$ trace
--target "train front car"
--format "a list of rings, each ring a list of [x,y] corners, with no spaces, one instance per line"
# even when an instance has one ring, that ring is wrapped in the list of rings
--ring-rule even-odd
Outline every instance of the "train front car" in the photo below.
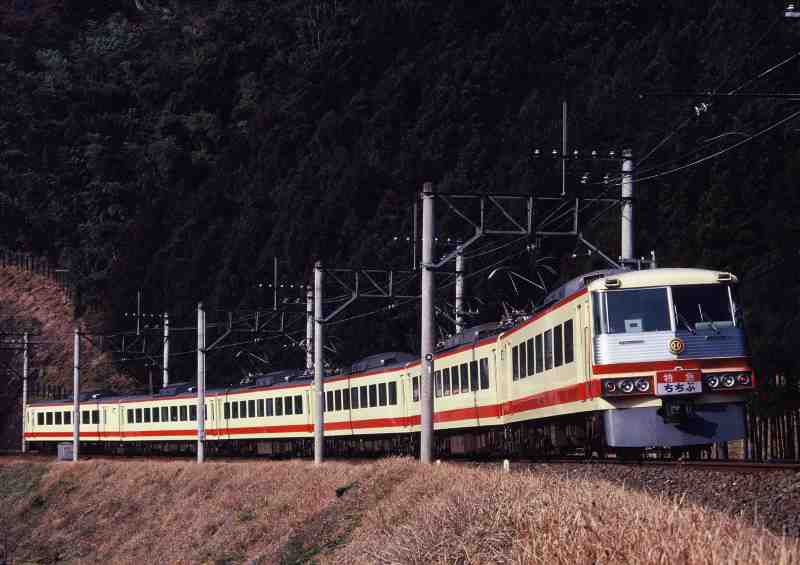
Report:
[[[745,436],[744,403],[755,382],[735,293],[737,278],[729,273],[699,269],[654,269],[613,273],[589,283],[593,317],[593,380],[598,383],[602,401],[605,442],[610,448],[692,447],[739,439]]]

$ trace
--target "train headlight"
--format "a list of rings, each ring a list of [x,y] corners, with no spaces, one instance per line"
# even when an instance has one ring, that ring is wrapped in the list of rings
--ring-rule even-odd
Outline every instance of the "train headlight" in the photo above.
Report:
[[[636,380],[635,385],[636,390],[640,392],[645,393],[649,391],[651,387],[650,379],[644,378],[640,378]]]
[[[634,380],[627,379],[623,379],[619,381],[618,386],[620,391],[627,394],[633,392],[635,388]]]
[[[616,392],[617,386],[615,382],[613,381],[607,381],[605,384],[605,389],[607,393],[612,393]]]
[[[720,381],[719,377],[715,375],[711,375],[706,379],[706,383],[709,388],[712,389],[717,389],[720,385]]]
[[[721,379],[721,383],[723,387],[727,388],[731,388],[735,386],[736,382],[736,376],[732,374],[725,374]]]
[[[736,380],[739,385],[748,386],[752,383],[752,381],[750,373],[741,373],[737,375]]]

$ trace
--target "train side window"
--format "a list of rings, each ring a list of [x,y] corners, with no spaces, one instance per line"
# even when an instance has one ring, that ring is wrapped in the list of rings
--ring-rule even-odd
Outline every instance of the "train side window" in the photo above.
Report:
[[[54,424],[57,425],[62,425],[62,413],[59,411],[54,413]]]
[[[512,349],[512,380],[517,381],[519,378],[519,363],[518,346],[514,346]]]
[[[345,410],[349,410],[350,408],[350,393],[348,388],[344,388],[342,392],[342,401],[343,409]]]
[[[144,423],[150,423],[151,419],[151,412],[150,408],[144,408],[143,419]]]
[[[527,375],[521,375],[523,378],[534,374],[535,370],[534,342],[534,338],[532,337],[526,341],[527,365]]]
[[[324,408],[325,411],[333,411],[335,408],[334,398],[333,394],[334,395],[333,391],[329,390],[330,391],[326,391],[326,404]]]
[[[303,413],[303,409],[302,396],[300,395],[295,395],[294,398],[294,410],[295,414],[301,414]]]
[[[94,424],[99,424],[99,410],[92,410],[91,413],[91,423]]]
[[[544,353],[543,346],[543,334],[538,334],[535,339],[535,343],[536,345],[535,349],[536,361],[536,373],[542,373],[544,365],[543,360]]]
[[[284,411],[286,415],[292,415],[293,413],[293,409],[292,398],[291,396],[287,396],[285,397],[284,398],[284,403],[285,409]]]
[[[339,390],[334,391],[334,406],[336,411],[338,411],[342,410],[342,392],[339,388]]]
[[[450,396],[451,392],[450,371],[449,367],[442,370],[442,390],[443,396]]]
[[[231,415],[232,419],[238,419],[239,417],[239,403],[236,401],[232,401],[231,404]]]
[[[368,395],[367,386],[366,385],[362,386],[361,386],[359,390],[360,394],[360,405],[362,409],[368,407]]]
[[[384,382],[379,383],[378,387],[379,405],[382,406],[386,406],[388,401],[387,394],[387,384]]]
[[[458,365],[451,367],[452,390],[452,394],[455,395],[459,393],[460,389],[458,371]]]
[[[565,365],[574,361],[574,353],[573,320],[571,319],[564,322],[564,359]]]
[[[90,415],[88,410],[86,411],[82,411],[82,424],[90,424]]]
[[[197,405],[193,404],[189,406],[189,420],[192,421],[196,421],[197,419]]]
[[[376,407],[378,403],[377,392],[377,384],[372,384],[368,386],[369,394],[369,407]]]
[[[239,401],[240,409],[240,417],[243,418],[248,418],[247,401],[243,400]]]
[[[359,391],[358,387],[354,387],[350,389],[351,401],[352,410],[353,409],[358,409],[359,407]]]
[[[68,411],[64,411],[64,424],[67,425],[71,425],[72,413]]]
[[[168,411],[169,413],[168,407],[164,406],[165,407],[161,407],[161,422],[167,422],[168,420]]]
[[[415,375],[412,379],[412,398],[413,402],[418,402],[420,397],[419,384],[419,377]]]
[[[53,425],[53,413],[51,412],[46,412],[46,425],[50,426]]]
[[[488,358],[481,358],[479,362],[480,378],[480,387],[484,390],[489,388],[489,375]]]
[[[273,404],[273,398],[267,398],[265,401],[265,412],[267,417],[270,417],[274,415]]]
[[[544,333],[544,350],[545,370],[553,369],[553,347],[552,330],[546,330]]]
[[[519,379],[526,378],[527,374],[527,362],[526,347],[526,343],[523,341],[519,346]]]
[[[160,412],[158,407],[154,407],[152,410],[152,421],[157,423],[158,421],[159,423],[159,412]]]
[[[229,420],[231,417],[230,402],[225,402],[224,405],[224,419]]]
[[[469,377],[468,364],[464,363],[460,365],[461,387],[461,392],[468,392],[470,388],[469,381]]]
[[[390,381],[388,385],[389,405],[397,405],[398,401],[397,396],[397,383],[394,381]]]
[[[179,408],[180,412],[180,421],[187,421],[188,417],[188,413],[187,406],[182,404]]]
[[[470,371],[470,391],[477,391],[479,388],[478,361],[471,361],[469,365]]]
[[[44,425],[44,421],[45,421],[43,412],[38,412],[37,415],[37,425],[42,426]]]
[[[283,401],[281,397],[277,397],[279,398],[275,398],[275,415],[278,416],[282,416],[283,414]]]
[[[127,409],[127,423],[131,424],[134,423],[134,410],[132,409]]]
[[[442,397],[442,380],[441,371],[435,371],[434,375],[434,379],[435,397]]]
[[[256,405],[255,407],[256,401],[254,400],[248,400],[248,414],[250,418],[252,418],[256,416]]]
[[[563,363],[563,329],[561,325],[557,325],[553,330],[554,348],[554,366],[557,367],[561,366]]]
[[[264,399],[258,399],[257,402],[257,416],[260,417],[264,417],[265,412],[264,409]]]
[[[137,408],[136,410],[135,408],[135,422],[138,423],[142,423],[143,417],[142,409],[141,408]]]

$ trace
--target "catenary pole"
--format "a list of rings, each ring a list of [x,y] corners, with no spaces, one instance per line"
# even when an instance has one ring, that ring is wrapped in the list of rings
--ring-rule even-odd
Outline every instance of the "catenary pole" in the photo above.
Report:
[[[463,249],[460,245],[457,249],[456,262],[455,287],[455,334],[461,334],[464,330],[463,304],[464,298],[464,282],[465,284],[464,271],[465,270]]]
[[[432,384],[434,337],[434,300],[435,284],[433,267],[434,259],[434,244],[435,230],[434,207],[434,189],[432,183],[427,182],[423,184],[422,199],[423,214],[422,225],[421,321],[421,379],[420,400],[421,420],[420,443],[420,462],[431,464],[432,456],[433,430],[433,389]]]
[[[163,315],[163,360],[162,364],[163,368],[162,387],[167,387],[169,384],[169,352],[170,348],[169,341],[169,316],[166,311]]]
[[[306,306],[306,366],[307,374],[311,375],[314,370],[314,289],[309,285],[306,289],[306,297],[307,301]]]
[[[72,457],[73,461],[78,461],[79,457],[80,427],[80,406],[79,402],[80,390],[80,335],[77,326],[74,331],[73,348],[74,351],[73,358],[73,450]]]
[[[316,261],[314,269],[314,319],[314,389],[315,393],[314,414],[314,465],[321,465],[324,457],[324,385],[323,365],[324,359],[323,342],[323,269],[321,261]]]
[[[199,302],[197,308],[197,463],[204,463],[205,422],[205,388],[206,366],[206,322],[205,313],[202,302]]]
[[[634,166],[631,149],[625,149],[623,153],[621,187],[621,198],[622,202],[621,213],[621,262],[624,264],[635,261],[634,236],[634,214],[633,191],[633,174]]]
[[[29,357],[29,336],[28,332],[25,332],[23,338],[23,362],[22,375],[23,379],[22,400],[22,437],[21,448],[23,454],[27,451],[27,443],[25,437],[27,421],[28,387]]]

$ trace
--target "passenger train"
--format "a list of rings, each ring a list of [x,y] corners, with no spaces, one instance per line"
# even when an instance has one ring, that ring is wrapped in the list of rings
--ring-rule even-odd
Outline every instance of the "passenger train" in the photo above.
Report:
[[[437,455],[543,455],[565,453],[637,455],[647,448],[668,448],[678,452],[745,437],[744,403],[756,384],[735,292],[738,279],[731,273],[700,269],[664,268],[634,271],[599,271],[578,277],[550,293],[541,308],[513,321],[470,328],[437,349],[434,358],[434,450]],[[420,357],[400,352],[369,356],[344,372],[326,374],[324,399],[326,451],[334,454],[407,453],[418,451],[420,424]],[[313,442],[313,381],[305,371],[278,371],[231,388],[209,390],[206,394],[207,451],[299,455],[311,454]],[[80,404],[80,439],[84,450],[194,450],[197,434],[196,392],[190,384],[168,386],[155,395],[119,396],[84,395]],[[47,449],[72,437],[72,401],[38,401],[27,406],[23,433],[31,448]]]

